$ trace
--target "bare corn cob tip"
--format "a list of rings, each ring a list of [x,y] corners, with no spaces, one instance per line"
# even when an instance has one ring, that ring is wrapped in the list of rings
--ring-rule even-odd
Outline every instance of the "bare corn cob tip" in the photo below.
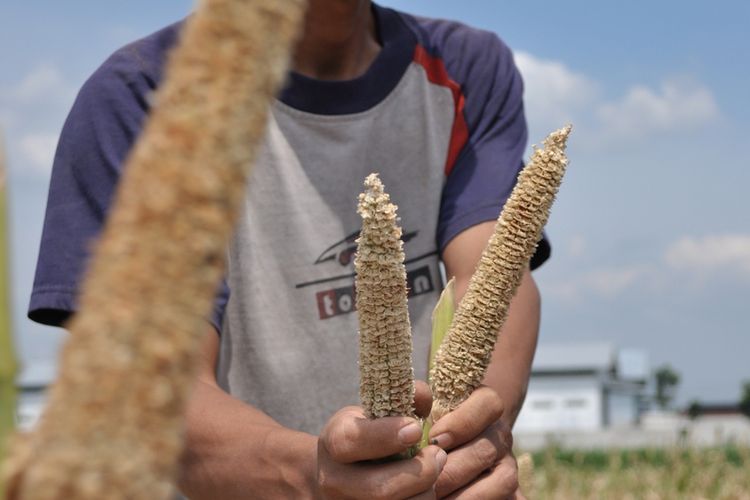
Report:
[[[550,134],[544,142],[543,148],[535,150],[529,163],[520,174],[517,184],[503,209],[491,238],[470,281],[468,289],[456,312],[450,329],[436,356],[430,379],[433,396],[432,419],[436,421],[459,405],[481,384],[490,362],[497,336],[506,319],[509,306],[532,255],[539,241],[568,162],[565,153],[566,141],[572,127],[569,125]]]
[[[256,146],[265,133],[267,110],[284,75],[288,57],[304,13],[304,0],[203,0],[182,29],[180,44],[172,54],[149,121],[125,168],[114,205],[84,283],[76,315],[61,358],[59,378],[51,390],[50,401],[37,429],[26,439],[18,440],[7,467],[10,500],[107,499],[151,500],[171,498],[183,436],[183,414],[194,376],[198,351],[215,290],[223,272],[223,254],[246,189],[246,182]]]
[[[360,400],[366,415],[370,418],[378,418],[388,416],[414,416],[414,379],[411,358],[412,347],[410,323],[408,315],[406,277],[401,229],[397,224],[396,206],[391,203],[377,174],[370,174],[365,181],[365,192],[359,195],[358,211],[363,221],[355,259],[356,281],[356,302],[359,320],[360,358]]]

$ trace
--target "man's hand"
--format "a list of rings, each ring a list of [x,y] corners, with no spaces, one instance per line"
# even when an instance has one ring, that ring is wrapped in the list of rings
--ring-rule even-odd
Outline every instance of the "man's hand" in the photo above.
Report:
[[[447,460],[447,453],[437,446],[429,446],[423,449],[413,459],[392,461],[387,459],[403,452],[421,440],[422,426],[417,420],[406,417],[389,417],[372,420],[366,418],[360,407],[347,407],[336,413],[327,423],[318,440],[318,484],[322,498],[330,499],[435,499],[435,483]],[[423,417],[429,414],[431,403],[429,388],[423,382],[418,382],[415,400],[417,414]]]
[[[502,402],[496,392],[488,387],[479,388],[456,409],[439,420],[430,431],[430,442],[449,452],[447,462],[437,482],[436,493],[438,498],[475,499],[522,499],[518,490],[518,474],[516,461],[512,453],[513,441],[510,428],[501,418],[504,410]]]
[[[430,446],[420,451],[414,458],[406,460],[375,462],[403,452],[421,440],[421,425],[414,419],[403,417],[389,417],[373,420],[367,419],[359,407],[347,407],[335,414],[321,433],[318,443],[318,482],[323,498],[339,499],[431,499],[435,498],[434,485],[447,459],[446,453],[437,446]]]

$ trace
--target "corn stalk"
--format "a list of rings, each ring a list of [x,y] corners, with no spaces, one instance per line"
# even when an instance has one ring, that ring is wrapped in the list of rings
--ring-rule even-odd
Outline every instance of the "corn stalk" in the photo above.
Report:
[[[16,377],[18,369],[11,328],[10,285],[9,265],[9,248],[7,202],[6,192],[7,176],[2,138],[0,136],[0,464],[2,464],[6,456],[10,437],[14,430],[17,400],[16,393]],[[3,479],[0,475],[0,499],[5,497],[2,493],[5,489]]]
[[[178,48],[170,55],[166,73],[151,116],[125,168],[113,208],[82,286],[79,310],[68,327],[71,333],[62,353],[59,378],[51,389],[48,406],[35,432],[16,446],[8,469],[11,499],[167,499],[172,493],[182,441],[183,416],[196,365],[200,340],[210,327],[206,321],[224,266],[223,258],[246,188],[246,180],[259,142],[265,134],[268,109],[286,71],[289,54],[304,15],[305,0],[203,0],[184,26]]]
[[[565,146],[571,127],[567,126],[551,134],[544,142],[543,148],[535,150],[529,163],[519,175],[518,181],[499,218],[492,236],[482,255],[465,294],[456,311],[454,319],[446,338],[436,354],[435,364],[430,373],[430,382],[433,394],[432,420],[436,421],[459,405],[481,384],[490,362],[498,334],[505,321],[511,301],[519,285],[525,268],[528,264],[539,241],[567,165]]]

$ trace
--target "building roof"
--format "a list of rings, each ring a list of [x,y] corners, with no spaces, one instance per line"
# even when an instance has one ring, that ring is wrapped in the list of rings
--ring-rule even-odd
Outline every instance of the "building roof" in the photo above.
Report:
[[[604,342],[590,342],[586,343],[544,344],[538,345],[532,368],[532,372],[567,371],[605,371],[611,369],[615,363],[616,351],[612,344]]]
[[[56,367],[53,363],[32,362],[24,366],[16,379],[16,384],[19,389],[40,389],[46,387],[54,381],[56,374]]]
[[[531,372],[536,374],[549,373],[575,373],[590,372],[594,373],[613,372],[620,380],[643,381],[649,378],[650,372],[647,355],[642,351],[635,349],[618,349],[610,342],[570,342],[563,344],[540,344],[537,349]]]
[[[698,415],[739,415],[743,413],[738,403],[699,403],[697,405],[697,411]],[[689,414],[689,409],[682,412],[682,414]]]

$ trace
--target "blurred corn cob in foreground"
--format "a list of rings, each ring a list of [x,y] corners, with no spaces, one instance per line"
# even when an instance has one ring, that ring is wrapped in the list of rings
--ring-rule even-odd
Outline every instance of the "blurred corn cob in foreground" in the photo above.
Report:
[[[415,416],[414,403],[414,380],[411,356],[412,350],[411,331],[407,305],[407,291],[401,228],[397,224],[396,206],[392,204],[377,174],[370,174],[365,181],[365,192],[359,195],[358,211],[363,221],[355,259],[356,281],[356,299],[359,322],[360,358],[360,400],[366,415],[370,418],[378,418],[388,416]]]
[[[505,321],[510,303],[519,285],[525,268],[528,264],[539,241],[568,162],[565,153],[566,142],[572,126],[567,126],[548,135],[541,149],[535,149],[530,161],[519,175],[518,181],[499,218],[493,235],[483,253],[465,294],[455,313],[454,320],[446,337],[439,349],[429,377],[433,396],[432,419],[436,421],[459,405],[481,384],[491,359],[497,336]]]
[[[92,499],[165,499],[171,496],[182,445],[183,415],[195,370],[200,340],[210,326],[206,322],[223,268],[223,257],[246,187],[247,176],[258,142],[265,133],[268,108],[281,82],[304,11],[304,0],[203,0],[183,28],[179,45],[172,54],[152,115],[128,161],[109,220],[98,245],[79,300],[79,310],[69,326],[71,333],[61,358],[59,378],[51,390],[49,405],[36,431],[17,445],[7,471],[11,480],[9,497],[14,500]]]

